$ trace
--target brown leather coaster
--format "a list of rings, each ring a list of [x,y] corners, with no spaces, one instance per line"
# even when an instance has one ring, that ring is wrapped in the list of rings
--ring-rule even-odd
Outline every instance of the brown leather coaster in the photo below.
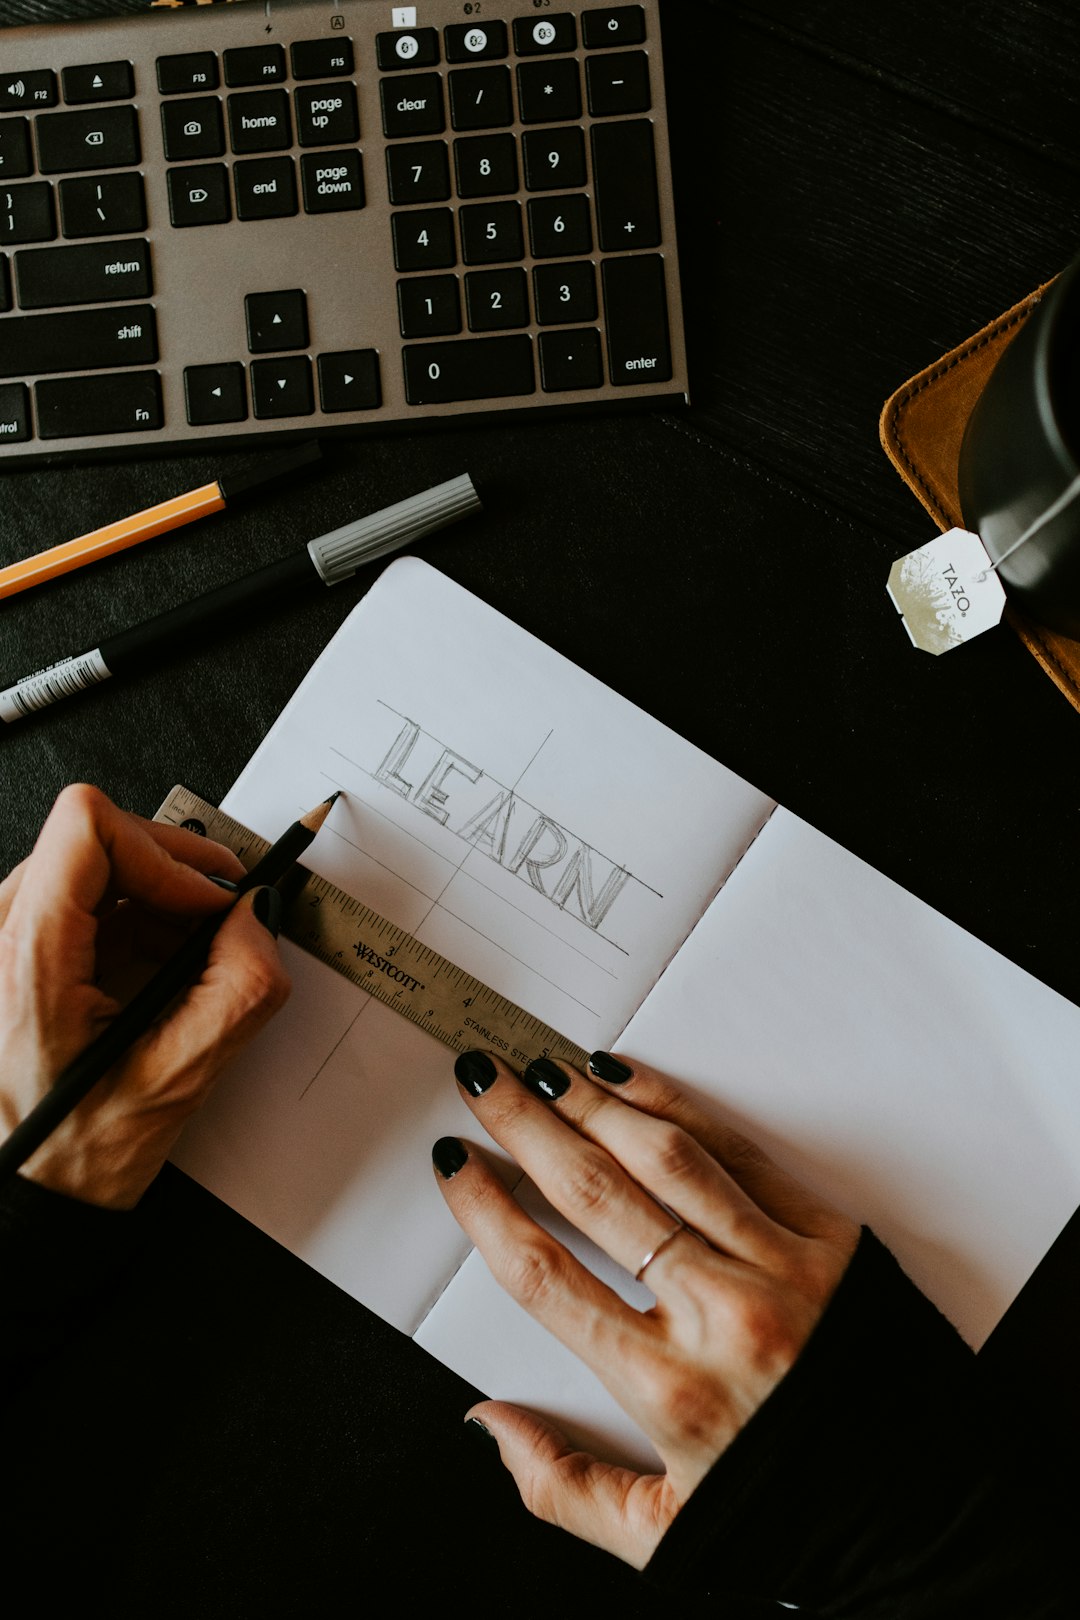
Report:
[[[880,421],[881,442],[891,462],[943,531],[962,524],[957,475],[960,447],[967,420],[997,360],[1048,287],[1049,282],[905,383],[885,402]],[[1052,680],[1075,707],[1080,710],[1080,642],[1043,627],[1008,605],[1004,616]]]

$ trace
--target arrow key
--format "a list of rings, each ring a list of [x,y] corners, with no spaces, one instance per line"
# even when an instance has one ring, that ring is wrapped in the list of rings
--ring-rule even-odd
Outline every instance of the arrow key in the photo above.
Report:
[[[308,415],[313,413],[314,405],[310,363],[306,356],[292,356],[256,361],[251,366],[251,382],[255,416],[260,419]]]
[[[244,369],[238,362],[187,367],[184,372],[184,387],[188,423],[193,426],[218,424],[245,420],[248,415]]]
[[[381,394],[377,353],[373,348],[321,354],[317,359],[321,408],[326,412],[364,411],[378,408],[381,403]]]
[[[295,289],[286,291],[249,294],[245,299],[245,307],[249,348],[254,354],[306,348],[308,344],[308,323],[305,293],[301,290]]]

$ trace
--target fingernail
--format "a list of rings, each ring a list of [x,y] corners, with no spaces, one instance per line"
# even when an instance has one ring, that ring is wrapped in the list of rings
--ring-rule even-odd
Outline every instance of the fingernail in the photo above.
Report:
[[[534,1060],[528,1065],[522,1077],[524,1083],[532,1093],[544,1099],[554,1100],[563,1096],[569,1087],[570,1081],[561,1069],[550,1059],[541,1057]]]
[[[485,1052],[478,1050],[469,1050],[462,1054],[455,1060],[454,1071],[458,1082],[472,1095],[477,1097],[483,1094],[497,1078],[497,1069],[491,1057]]]
[[[449,1180],[464,1166],[468,1158],[467,1150],[458,1139],[451,1137],[443,1137],[435,1143],[432,1150],[432,1159],[435,1167],[444,1180]]]
[[[606,1052],[598,1051],[590,1055],[587,1066],[590,1073],[608,1084],[622,1084],[632,1077],[632,1069]]]
[[[283,906],[281,896],[275,887],[263,886],[255,891],[252,903],[252,910],[258,921],[277,939],[280,930]]]
[[[478,1417],[470,1417],[465,1420],[466,1430],[475,1434],[489,1445],[498,1449],[498,1442],[492,1431],[485,1426]]]
[[[207,874],[209,881],[216,886],[227,892],[235,893],[238,888],[237,883],[220,876]]]

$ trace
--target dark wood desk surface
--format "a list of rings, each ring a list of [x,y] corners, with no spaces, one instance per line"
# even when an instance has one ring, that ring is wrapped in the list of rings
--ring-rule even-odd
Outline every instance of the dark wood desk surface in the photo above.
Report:
[[[12,677],[272,557],[355,514],[467,469],[484,493],[486,518],[420,548],[427,559],[1065,995],[1080,1001],[1076,916],[1080,718],[1005,628],[940,661],[911,650],[883,590],[891,560],[929,536],[931,524],[878,448],[877,413],[894,387],[1066,265],[1079,248],[1080,19],[1063,0],[871,8],[851,0],[663,1],[694,403],[689,413],[461,429],[420,439],[377,438],[334,447],[322,479],[279,499],[1,605],[2,674]],[[397,1572],[435,1601],[466,1592],[488,1613],[529,1614],[601,1598],[645,1615],[654,1602],[619,1566],[525,1519],[504,1480],[457,1433],[468,1393],[459,1382],[177,1175],[159,1188],[160,1264],[92,1323],[77,1358],[83,1380],[56,1399],[27,1392],[30,1488],[79,1500],[89,1543],[126,1549],[112,1580],[120,1613],[289,1613]],[[366,581],[241,628],[231,641],[48,713],[0,738],[4,865],[21,858],[60,786],[89,778],[126,806],[148,813],[176,779],[219,799]],[[191,459],[12,473],[0,501],[0,563],[213,476],[220,464]],[[1064,1238],[987,1348],[1007,1379],[1075,1436],[1078,1229]],[[118,1502],[94,1500],[100,1450],[129,1482]],[[60,4],[0,0],[0,21],[63,15]],[[415,1545],[404,1564],[393,1536],[409,1524]],[[88,15],[120,7],[70,0]]]

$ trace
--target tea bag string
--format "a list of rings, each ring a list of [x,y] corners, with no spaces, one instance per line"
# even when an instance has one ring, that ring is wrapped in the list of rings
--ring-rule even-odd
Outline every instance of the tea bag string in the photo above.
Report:
[[[1003,554],[978,576],[980,581],[984,580],[989,572],[995,571],[1018,550],[1070,505],[1080,493],[1080,475],[1078,475],[1045,511],[1007,548]]]

